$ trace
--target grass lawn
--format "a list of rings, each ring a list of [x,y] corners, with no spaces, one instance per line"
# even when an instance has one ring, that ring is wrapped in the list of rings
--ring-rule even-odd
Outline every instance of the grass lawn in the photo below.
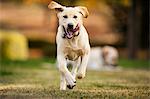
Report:
[[[85,78],[81,80],[77,80],[77,84],[75,88],[72,90],[67,89],[66,91],[60,91],[59,88],[59,73],[57,69],[52,63],[54,63],[54,59],[39,59],[39,60],[17,61],[15,61],[1,60],[0,77],[0,99],[23,99],[27,99],[31,98],[38,99],[62,98],[67,99],[78,98],[82,99],[89,98],[93,99],[98,98],[110,98],[114,99],[118,98],[125,99],[127,98],[132,99],[146,99],[150,98],[150,74],[148,62],[144,61],[132,61],[126,60],[124,59],[120,60],[120,65],[126,68],[120,71],[87,71],[87,74]],[[141,68],[143,69],[138,69]]]

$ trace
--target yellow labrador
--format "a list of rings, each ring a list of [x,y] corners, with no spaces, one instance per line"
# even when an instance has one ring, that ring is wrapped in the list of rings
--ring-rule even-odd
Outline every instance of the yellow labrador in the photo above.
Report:
[[[80,79],[85,77],[86,69],[89,57],[90,52],[90,48],[89,39],[87,32],[83,25],[83,18],[87,18],[89,14],[87,8],[85,7],[80,6],[74,7],[69,7],[63,6],[53,1],[48,5],[48,8],[53,9],[56,11],[58,19],[59,19],[59,25],[56,38],[57,48],[57,62],[59,70],[61,74],[60,90],[66,90],[66,86],[70,89],[72,89],[76,84],[76,76]],[[70,72],[67,67],[67,63],[70,61],[74,62],[73,67],[71,72]]]
[[[88,69],[99,70],[117,70],[119,69],[118,66],[119,53],[117,49],[115,47],[109,46],[106,46],[102,47],[93,47],[91,48],[90,57],[88,63],[88,67],[87,67]]]

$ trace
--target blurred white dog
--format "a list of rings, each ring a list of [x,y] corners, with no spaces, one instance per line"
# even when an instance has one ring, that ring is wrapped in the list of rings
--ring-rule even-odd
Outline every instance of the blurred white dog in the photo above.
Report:
[[[83,25],[83,18],[87,18],[89,14],[87,8],[85,7],[80,6],[74,7],[69,7],[63,6],[53,1],[47,6],[51,9],[55,9],[59,21],[59,25],[56,38],[57,48],[57,64],[61,75],[60,90],[66,90],[66,86],[70,89],[72,89],[76,84],[76,76],[80,79],[85,77],[87,64],[88,62],[90,51],[90,47],[88,34],[84,26]],[[73,63],[73,67],[71,72],[68,70],[67,65],[69,61],[72,61]]]
[[[118,64],[118,60],[119,56],[117,49],[113,47],[109,46],[103,46],[105,47],[100,48],[102,47],[95,47],[91,48],[90,57],[88,63],[88,69],[99,70],[114,70],[116,66],[117,68]]]

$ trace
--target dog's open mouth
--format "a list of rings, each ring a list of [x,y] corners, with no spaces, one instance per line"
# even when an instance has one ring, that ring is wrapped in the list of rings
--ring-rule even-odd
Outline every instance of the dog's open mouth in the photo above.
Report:
[[[78,35],[74,34],[79,31],[79,24],[77,24],[77,26],[73,29],[67,28],[67,29],[66,31],[64,27],[63,26],[65,33],[65,35],[63,35],[69,39],[71,39],[73,37],[79,35],[77,34]]]

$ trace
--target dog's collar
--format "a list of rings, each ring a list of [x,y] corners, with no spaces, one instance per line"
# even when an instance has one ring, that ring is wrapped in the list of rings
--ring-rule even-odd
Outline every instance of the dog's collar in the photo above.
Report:
[[[64,26],[62,26],[64,31],[64,33],[62,37],[63,38],[72,39],[70,38],[69,38],[65,35],[67,35],[67,32]],[[73,34],[73,37],[75,37],[79,35],[80,33],[79,31],[77,34]]]

